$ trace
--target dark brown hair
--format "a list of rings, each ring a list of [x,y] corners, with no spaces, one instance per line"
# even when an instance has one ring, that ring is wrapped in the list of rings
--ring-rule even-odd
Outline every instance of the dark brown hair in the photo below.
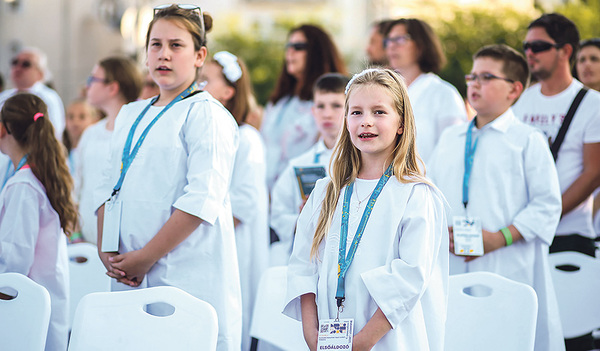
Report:
[[[402,18],[391,22],[387,27],[386,38],[388,35],[392,28],[398,25],[403,25],[406,29],[406,31],[417,46],[419,52],[418,63],[421,71],[425,73],[432,72],[438,74],[446,63],[446,58],[444,54],[440,40],[431,27],[425,22],[421,20],[413,18]]]
[[[509,79],[521,82],[523,86],[523,89],[526,89],[529,83],[530,78],[528,65],[523,55],[514,49],[504,44],[496,44],[494,45],[484,46],[473,55],[473,60],[486,57],[502,62],[502,73]]]
[[[59,216],[61,226],[68,236],[75,227],[77,220],[77,211],[71,196],[73,184],[66,162],[65,151],[54,135],[54,129],[49,119],[46,105],[39,97],[28,93],[21,93],[7,99],[0,113],[0,117],[6,128],[28,155],[27,161],[33,173],[43,185],[50,203]],[[39,112],[44,115],[34,120],[34,116]]]
[[[312,100],[313,96],[313,86],[318,77],[325,73],[336,72],[347,74],[346,68],[342,58],[335,44],[331,38],[324,30],[319,27],[314,25],[304,24],[289,31],[288,36],[295,32],[302,32],[306,38],[308,46],[307,51],[305,68],[303,74],[302,87],[297,87],[299,83],[296,78],[287,72],[285,60],[277,82],[276,87],[268,100],[275,103],[285,96],[292,96],[297,95],[302,100]]]
[[[571,67],[575,62],[577,52],[579,48],[579,32],[575,24],[569,18],[557,13],[551,13],[549,14],[545,14],[530,23],[528,29],[536,27],[544,28],[546,32],[557,44],[562,45],[569,44],[572,48],[572,52],[569,60]]]
[[[102,60],[97,64],[105,71],[105,80],[107,83],[116,82],[119,86],[119,92],[125,101],[127,103],[135,101],[139,97],[143,84],[143,77],[136,63],[131,59],[124,57],[109,57]]]
[[[240,78],[235,82],[230,82],[223,72],[221,64],[212,58],[212,62],[216,63],[221,69],[221,73],[226,83],[235,89],[235,93],[231,99],[224,105],[228,109],[235,119],[238,125],[241,125],[245,123],[252,109],[252,102],[254,98],[253,92],[247,67],[243,61],[238,56],[237,63],[240,67],[242,74]]]

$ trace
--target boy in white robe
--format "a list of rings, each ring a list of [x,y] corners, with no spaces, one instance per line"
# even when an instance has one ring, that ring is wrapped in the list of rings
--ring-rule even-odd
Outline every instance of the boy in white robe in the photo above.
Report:
[[[296,168],[317,167],[323,167],[326,173],[329,174],[329,165],[332,152],[344,118],[343,112],[345,97],[344,90],[349,78],[340,73],[329,73],[321,76],[316,82],[313,90],[314,94],[314,103],[311,110],[321,138],[311,148],[301,155],[292,159],[275,183],[271,195],[271,206],[270,225],[280,240],[271,244],[271,266],[287,265],[291,252],[297,218],[306,201],[301,193],[295,171]]]
[[[548,264],[548,249],[559,221],[561,210],[561,198],[557,174],[547,143],[541,133],[517,120],[512,111],[511,106],[527,85],[529,75],[526,61],[521,54],[504,45],[493,45],[482,48],[475,54],[471,74],[466,76],[469,101],[477,112],[475,119],[469,123],[453,127],[444,132],[431,159],[429,176],[445,195],[451,207],[455,219],[462,216],[472,219],[480,219],[484,253],[481,257],[450,255],[450,274],[455,274],[476,271],[489,271],[532,286],[537,293],[539,306],[535,345],[535,350],[563,350],[564,346],[557,304]],[[454,254],[454,235],[458,229],[453,227],[453,217],[449,215],[450,237],[450,252]]]

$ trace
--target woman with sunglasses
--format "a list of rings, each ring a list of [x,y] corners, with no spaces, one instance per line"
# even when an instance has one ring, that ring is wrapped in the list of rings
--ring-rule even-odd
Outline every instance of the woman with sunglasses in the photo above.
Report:
[[[438,75],[446,61],[439,39],[428,24],[422,20],[411,18],[407,19],[403,18],[393,21],[388,27],[384,44],[390,67],[402,75],[408,87],[408,92],[416,121],[417,135],[417,148],[420,156],[426,164],[443,130],[448,126],[464,122],[467,118],[465,103],[454,86],[443,80]]]
[[[313,86],[318,77],[325,73],[336,72],[347,74],[345,65],[339,52],[330,36],[319,27],[312,25],[304,24],[289,31],[283,66],[276,85],[265,111],[261,132],[266,145],[267,159],[267,184],[270,190],[290,159],[301,154],[313,145],[317,140],[318,131],[311,113]]]
[[[149,26],[146,42],[148,70],[161,91],[157,97],[125,105],[117,117],[111,143],[108,178],[103,182],[98,213],[98,236],[99,254],[113,283],[113,290],[161,286],[175,286],[211,304],[216,310],[218,317],[218,350],[241,350],[241,294],[232,214],[228,192],[238,140],[237,125],[230,113],[208,93],[200,91],[196,82],[197,72],[207,58],[206,33],[212,26],[212,17],[202,14],[199,7],[183,5],[166,5],[155,9],[154,17]],[[169,315],[173,310],[155,304],[148,307],[148,312],[155,315]]]

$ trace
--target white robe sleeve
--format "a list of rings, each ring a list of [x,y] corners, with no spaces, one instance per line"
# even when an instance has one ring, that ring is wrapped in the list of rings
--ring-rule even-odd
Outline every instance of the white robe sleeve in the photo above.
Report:
[[[0,273],[9,272],[16,272],[24,275],[28,275],[33,264],[36,245],[40,229],[40,208],[42,204],[39,193],[29,185],[25,183],[8,185],[3,193],[0,215]]]
[[[281,242],[290,243],[294,240],[294,231],[299,213],[299,208],[301,203],[300,196],[293,166],[288,165],[277,180],[273,188],[271,198],[271,212],[270,225],[278,235]]]
[[[200,218],[213,226],[225,203],[225,199],[228,195],[231,177],[238,141],[238,131],[232,116],[223,108],[212,102],[201,102],[192,104],[189,110],[188,115],[182,130],[182,137],[187,148],[188,155],[187,164],[187,184],[184,188],[184,193],[175,202],[173,206],[182,211]]]
[[[233,216],[238,219],[243,223],[249,223],[256,214],[256,200],[260,198],[259,191],[256,184],[256,180],[261,178],[259,174],[261,166],[256,159],[256,155],[253,155],[257,148],[253,147],[251,139],[240,130],[239,147],[236,154],[235,159],[234,171],[232,177],[230,192],[230,196]]]
[[[526,241],[530,241],[538,237],[547,244],[551,244],[560,219],[562,210],[561,195],[556,168],[547,144],[541,133],[535,132],[530,135],[524,154],[525,173],[529,202],[515,217],[512,223],[521,234]]]
[[[392,328],[396,328],[408,315],[418,303],[429,284],[429,280],[439,267],[440,249],[447,250],[447,245],[442,245],[443,240],[447,243],[448,236],[444,208],[444,201],[442,195],[429,186],[422,184],[417,184],[412,189],[412,193],[409,197],[403,217],[398,227],[399,235],[398,258],[393,260],[387,265],[362,273],[361,277],[370,294],[391,324]]]
[[[323,179],[317,181],[316,186],[299,216],[297,226],[292,255],[289,262],[287,284],[286,303],[283,313],[297,320],[301,320],[301,310],[300,297],[305,294],[310,293],[317,294],[318,270],[318,260],[322,259],[324,242],[322,242],[319,251],[319,256],[311,259],[310,255],[313,239],[325,192],[329,179],[326,177],[327,181]]]

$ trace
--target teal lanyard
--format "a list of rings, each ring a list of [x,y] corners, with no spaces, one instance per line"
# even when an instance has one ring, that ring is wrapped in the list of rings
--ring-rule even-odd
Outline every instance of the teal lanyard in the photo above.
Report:
[[[149,109],[156,101],[158,97],[154,97],[137,118],[130,129],[123,151],[121,170],[120,176],[117,183],[114,187],[111,197],[116,196],[120,190],[127,172],[136,155],[150,130],[162,115],[176,103],[199,91],[199,88],[197,82],[195,82],[183,92],[175,98],[167,105],[163,108],[144,130],[134,146],[133,150],[131,150],[131,144],[132,144],[135,131],[140,122]]]
[[[27,159],[28,155],[26,154],[20,161],[14,171],[11,170],[12,162],[11,164],[10,160],[7,168],[2,186],[2,190],[6,184],[11,177],[27,163]]]
[[[352,262],[358,246],[375,203],[383,188],[393,173],[391,164],[379,180],[367,204],[347,255],[346,254],[346,246],[348,230],[349,210],[350,199],[353,191],[354,182],[350,183],[346,188],[344,198],[342,213],[341,229],[339,246],[338,267],[338,281],[336,295],[338,310],[341,306],[345,298],[345,276]]]
[[[465,150],[464,161],[464,165],[463,188],[462,186],[463,194],[463,203],[465,210],[468,204],[469,198],[469,182],[471,174],[474,158],[475,151],[477,146],[478,138],[475,139],[474,144],[472,141],[472,128],[475,126],[476,116],[471,122],[468,127],[466,137]]]

